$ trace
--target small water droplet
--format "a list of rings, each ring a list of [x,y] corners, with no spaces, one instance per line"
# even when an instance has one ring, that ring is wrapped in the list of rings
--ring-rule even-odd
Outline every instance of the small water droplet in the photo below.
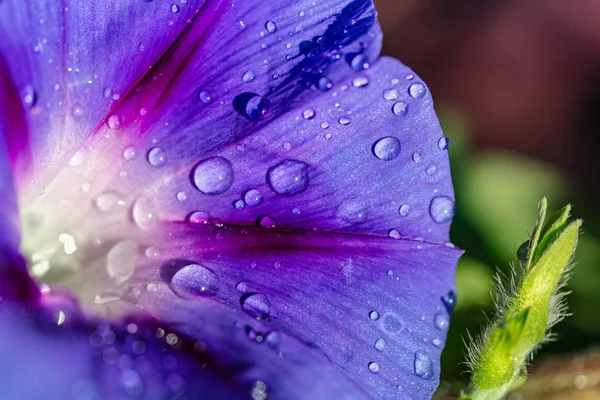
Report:
[[[437,171],[437,166],[434,164],[432,164],[428,166],[426,170],[427,175],[432,176],[430,175],[434,175]]]
[[[296,207],[292,209],[292,214],[295,215],[300,215],[301,213],[301,212],[300,208]]]
[[[83,107],[80,105],[74,105],[72,108],[71,112],[74,117],[81,117],[84,113]]]
[[[247,205],[253,207],[258,206],[262,201],[263,197],[261,193],[257,190],[255,189],[249,189],[244,195],[244,200]]]
[[[198,264],[192,263],[178,270],[173,277],[170,283],[170,286],[175,293],[182,297],[205,296],[215,296],[219,289],[218,285],[219,281],[217,275],[210,269]]]
[[[160,255],[160,251],[157,247],[153,246],[149,246],[145,251],[145,254],[146,258],[151,259],[157,259]]]
[[[272,229],[277,228],[277,221],[273,218],[267,215],[259,218],[258,223],[259,226],[266,229]]]
[[[119,202],[119,197],[115,193],[107,192],[98,195],[94,201],[95,205],[99,210],[103,212],[108,212]]]
[[[385,347],[385,340],[380,338],[381,339],[376,340],[375,344],[374,345],[375,349],[379,351],[383,351]]]
[[[200,161],[196,166],[193,172],[193,183],[198,190],[204,194],[209,195],[215,195],[224,193],[230,188],[233,183],[234,176],[232,164],[225,158],[217,156]]]
[[[194,211],[189,215],[188,220],[190,223],[195,224],[206,224],[210,222],[211,218],[210,214],[204,211]]]
[[[262,319],[266,318],[270,316],[270,304],[267,297],[263,294],[259,293],[249,293],[241,297],[240,303],[242,310],[251,316],[258,319]]]
[[[356,71],[360,71],[368,68],[369,66],[368,60],[366,56],[363,54],[356,54],[352,59],[350,63],[352,68]]]
[[[270,347],[274,349],[278,349],[281,343],[281,338],[282,340],[281,334],[275,331],[270,331],[265,337],[265,341]]]
[[[266,29],[269,33],[273,33],[277,30],[277,26],[275,22],[270,20],[265,23],[265,27]]]
[[[379,139],[375,142],[372,149],[373,154],[379,159],[385,161],[389,161],[395,159],[399,155],[401,148],[400,140],[395,137],[390,136]]]
[[[315,116],[315,111],[312,109],[307,109],[303,111],[302,115],[304,119],[310,120],[314,118]]]
[[[396,239],[400,239],[401,237],[401,236],[398,230],[393,229],[389,231],[388,236],[391,238]]]
[[[434,316],[434,326],[439,330],[440,330],[444,331],[448,329],[449,325],[449,318],[447,314],[439,313]]]
[[[373,310],[369,313],[369,317],[372,321],[376,321],[378,320],[380,316],[378,312]]]
[[[253,71],[247,71],[243,74],[242,79],[242,80],[244,83],[248,83],[254,80],[255,79],[255,75]]]
[[[432,341],[432,345],[439,348],[442,346],[442,341],[440,339],[434,338]]]
[[[187,200],[187,196],[186,192],[182,191],[181,191],[176,194],[176,197],[179,202],[185,202]]]
[[[450,141],[448,138],[444,137],[443,137],[438,140],[438,148],[441,150],[447,150],[450,146]]]
[[[32,108],[35,104],[37,99],[37,95],[35,90],[32,86],[28,85],[23,87],[22,87],[20,91],[21,98],[25,107]]]
[[[163,149],[159,147],[155,147],[150,150],[147,155],[148,161],[152,166],[157,167],[161,167],[165,165],[167,161],[166,157],[166,153]]]
[[[409,204],[402,204],[399,209],[398,212],[400,216],[405,217],[409,215],[411,210],[411,208]]]
[[[136,151],[135,147],[131,146],[128,146],[128,147],[124,149],[123,154],[124,159],[128,161],[132,160],[135,156],[136,155]]]
[[[367,206],[355,200],[346,200],[339,204],[336,210],[336,217],[350,223],[357,223],[365,221],[367,218]]]
[[[416,163],[420,162],[421,161],[421,157],[420,153],[416,152],[414,152],[412,156],[412,160]]]
[[[317,85],[318,89],[322,91],[326,91],[330,90],[333,86],[333,84],[331,80],[329,78],[325,77],[321,77],[318,81]]]
[[[351,123],[351,119],[348,117],[342,116],[344,117],[340,117],[338,121],[340,125],[349,125]]]
[[[421,83],[414,83],[410,85],[408,89],[410,96],[414,98],[414,99],[418,99],[424,97],[426,92],[426,90],[425,86]]]
[[[414,362],[414,371],[417,376],[424,379],[431,379],[433,376],[433,364],[431,360],[425,353],[419,351],[415,353]]]
[[[383,91],[383,96],[386,100],[391,101],[398,99],[400,97],[400,93],[398,89],[396,88],[390,88]]]
[[[106,268],[109,276],[119,282],[123,282],[133,275],[133,274],[138,256],[138,244],[130,240],[125,240],[118,243],[108,251],[106,261]]]
[[[447,196],[436,196],[431,201],[429,209],[430,215],[434,222],[441,224],[446,223],[451,221],[455,213],[454,202],[452,199]]]
[[[400,116],[406,116],[408,112],[408,108],[409,108],[408,104],[402,101],[398,101],[400,102],[397,102],[392,106],[392,110],[395,115]]]
[[[368,367],[369,371],[376,374],[380,372],[380,367],[378,363],[374,362],[369,362]]]
[[[202,103],[206,104],[210,104],[212,102],[213,98],[212,96],[209,92],[205,91],[201,91],[198,96],[198,97]]]
[[[449,315],[450,314],[451,314],[456,304],[456,295],[453,291],[449,291],[443,298],[442,296],[442,301]]]
[[[353,79],[352,84],[354,87],[359,88],[365,87],[368,85],[369,81],[367,77],[363,76],[358,76]]]
[[[171,12],[175,14],[179,12],[180,11],[180,7],[178,5],[174,4],[172,4],[170,8]]]
[[[264,116],[268,112],[270,103],[268,99],[255,93],[242,93],[234,98],[234,109],[250,120],[255,120]]]
[[[120,115],[114,114],[109,116],[107,120],[107,124],[110,129],[117,130],[121,129],[122,125],[123,125],[124,119]]]
[[[150,230],[156,225],[157,221],[157,217],[152,204],[148,198],[144,197],[139,197],[135,202],[132,209],[132,214],[133,220],[138,227],[143,230]]]
[[[289,197],[297,195],[305,191],[308,186],[309,181],[308,172],[308,164],[297,160],[287,159],[271,167],[267,172],[267,181],[271,189],[276,193],[283,196]]]
[[[241,211],[241,210],[245,209],[246,205],[246,204],[243,200],[239,199],[234,202],[234,208]]]

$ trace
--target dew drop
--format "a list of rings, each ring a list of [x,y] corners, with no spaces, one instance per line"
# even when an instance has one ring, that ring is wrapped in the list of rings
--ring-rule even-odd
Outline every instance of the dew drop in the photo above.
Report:
[[[402,101],[400,101],[395,103],[392,107],[392,111],[395,115],[403,117],[407,115],[409,106],[408,105],[408,104]]]
[[[265,337],[265,341],[271,348],[275,349],[279,348],[279,346],[281,342],[281,334],[275,331],[270,331]]]
[[[301,212],[300,208],[296,207],[292,209],[292,214],[295,215],[300,215],[301,213]]]
[[[234,176],[232,164],[225,158],[217,156],[200,161],[193,170],[193,183],[198,190],[204,194],[209,195],[216,195],[224,193],[230,188],[233,183]]]
[[[449,318],[447,314],[439,313],[434,316],[434,326],[439,330],[444,331],[448,329],[449,325]]]
[[[244,195],[244,201],[248,206],[253,207],[258,206],[262,201],[263,197],[261,193],[258,190],[254,189],[249,189]]]
[[[400,140],[395,137],[390,136],[379,139],[375,142],[372,149],[373,154],[379,159],[385,161],[389,161],[395,159],[399,155],[401,148]]]
[[[202,103],[206,104],[210,104],[213,100],[213,98],[211,94],[209,92],[205,91],[201,91],[198,96],[198,97]]]
[[[35,104],[37,99],[37,95],[34,88],[32,86],[28,85],[23,87],[22,87],[20,91],[21,98],[25,107],[32,108]]]
[[[171,12],[175,14],[180,12],[180,7],[178,5],[174,4],[172,4],[170,8]]]
[[[240,282],[236,285],[236,290],[237,290],[242,293],[245,293],[249,291],[249,284],[246,282],[242,282],[244,281]]]
[[[411,208],[409,204],[402,204],[399,209],[398,212],[400,216],[405,217],[409,215],[411,210]]]
[[[244,83],[248,83],[254,80],[255,79],[255,75],[253,71],[247,71],[243,74],[242,79],[242,80]]]
[[[114,114],[109,116],[107,120],[107,124],[110,129],[117,130],[121,129],[123,125],[124,120],[120,115]]]
[[[210,214],[204,211],[194,211],[189,215],[188,220],[190,223],[195,224],[206,224],[210,222],[211,218]]]
[[[259,319],[263,319],[269,317],[270,313],[270,304],[267,298],[264,294],[258,293],[248,293],[240,298],[240,303],[242,310],[252,317]]]
[[[424,97],[426,90],[425,86],[421,83],[414,83],[410,85],[408,89],[410,96],[414,98],[414,99],[418,99]]]
[[[322,125],[320,125],[322,129],[328,129],[329,127],[329,123],[325,121],[320,124]]]
[[[329,78],[325,77],[321,77],[318,81],[317,85],[318,89],[322,91],[326,91],[330,90],[333,86],[333,84],[331,80]]]
[[[147,157],[148,161],[152,166],[157,167],[161,167],[165,165],[166,163],[166,153],[163,149],[159,147],[156,147],[151,149],[148,153]]]
[[[354,87],[359,88],[365,87],[368,85],[369,81],[367,77],[363,76],[360,76],[353,79],[352,84]]]
[[[378,363],[374,362],[369,362],[368,367],[369,371],[376,374],[380,372],[380,367]]]
[[[102,212],[107,212],[111,210],[119,201],[119,197],[114,193],[108,192],[106,193],[99,194],[96,198],[94,202],[95,206]]]
[[[414,371],[417,376],[424,379],[431,379],[433,376],[433,364],[431,360],[425,353],[419,351],[415,353],[414,362]]]
[[[145,251],[145,254],[146,258],[151,259],[157,259],[160,255],[160,251],[157,247],[153,246],[149,246]]]
[[[373,321],[377,321],[380,317],[379,313],[378,312],[373,310],[369,314],[369,318]]]
[[[269,102],[267,98],[254,93],[248,93],[243,93],[235,97],[233,104],[236,111],[250,120],[255,120],[264,116],[268,112],[269,106]]]
[[[132,209],[132,214],[133,220],[138,227],[143,230],[149,230],[153,228],[157,223],[157,217],[152,204],[148,198],[144,197],[139,197],[135,202]]]
[[[304,119],[310,120],[314,118],[315,116],[315,111],[312,109],[307,109],[303,111],[302,115]]]
[[[266,29],[269,33],[273,33],[277,30],[277,26],[275,22],[270,20],[265,23],[265,27]]]
[[[182,191],[181,191],[176,194],[176,197],[179,202],[185,202],[187,200],[187,196],[186,192]]]
[[[348,117],[342,116],[344,117],[340,117],[338,121],[340,125],[344,125],[342,126],[349,125],[351,123],[351,119]]]
[[[74,105],[72,108],[71,112],[74,117],[81,117],[84,113],[83,107],[80,105]]]
[[[385,340],[380,338],[381,339],[376,340],[375,344],[374,345],[375,349],[379,351],[383,351],[385,347]]]
[[[450,140],[447,138],[443,137],[438,140],[438,148],[441,150],[447,150],[450,146]]]
[[[453,217],[455,212],[454,203],[452,199],[446,196],[436,196],[431,201],[429,209],[430,215],[434,222],[441,224],[446,223],[451,221]]]
[[[135,147],[131,146],[128,146],[128,147],[124,149],[123,154],[124,159],[128,161],[130,161],[134,158],[136,154],[136,150]]]
[[[259,226],[266,229],[272,229],[277,228],[278,225],[276,220],[273,218],[267,215],[259,218],[258,223]]]
[[[414,152],[412,156],[412,160],[416,163],[420,162],[421,161],[421,157],[420,153],[416,152]]]
[[[428,166],[426,170],[427,175],[432,176],[430,175],[434,175],[437,171],[437,166],[434,164],[432,164]]]
[[[297,195],[303,192],[307,189],[309,181],[308,172],[308,164],[297,160],[287,159],[271,167],[267,172],[267,181],[271,189],[276,193],[283,196],[289,197]]]
[[[393,229],[389,231],[388,234],[389,237],[395,239],[400,239],[401,237],[401,236],[398,230]]]
[[[439,339],[435,338],[432,340],[432,344],[435,348],[436,347],[440,348],[442,345],[442,341]]]
[[[205,296],[215,296],[219,289],[218,285],[219,281],[217,275],[211,270],[199,264],[190,264],[178,270],[173,277],[171,281],[170,286],[175,293],[182,297]]]
[[[350,223],[357,223],[365,221],[367,218],[367,208],[365,205],[358,202],[354,200],[346,200],[339,204],[336,210],[336,217]]]
[[[453,291],[449,291],[443,298],[442,296],[442,301],[449,315],[450,314],[451,314],[456,304],[456,295]]]
[[[245,209],[246,205],[244,201],[240,199],[234,202],[234,208],[241,211],[241,210]]]
[[[398,99],[400,97],[400,93],[398,89],[394,88],[390,88],[383,91],[383,96],[386,100],[391,101]]]
[[[108,251],[107,255],[106,264],[108,275],[119,282],[123,282],[133,275],[133,274],[138,256],[138,244],[130,240],[125,240],[118,243]]]
[[[352,59],[350,63],[351,67],[356,71],[360,71],[368,68],[369,66],[368,60],[366,56],[363,54],[356,54]]]

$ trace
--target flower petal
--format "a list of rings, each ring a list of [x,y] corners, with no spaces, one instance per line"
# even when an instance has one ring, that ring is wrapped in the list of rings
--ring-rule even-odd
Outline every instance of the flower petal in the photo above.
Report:
[[[370,398],[381,399],[403,397],[413,399],[430,398],[439,378],[439,359],[449,325],[449,315],[454,304],[453,281],[454,266],[461,252],[446,246],[415,241],[310,232],[289,232],[256,228],[218,228],[202,225],[171,224],[161,227],[170,239],[161,249],[160,269],[147,260],[132,279],[128,298],[161,320],[170,323],[179,332],[206,343],[206,352],[223,370],[238,371],[238,378],[243,382],[263,381],[275,398],[344,398],[347,388],[335,395],[340,380],[314,381],[321,371],[328,374],[338,365],[351,381],[357,383],[356,397],[363,391]],[[316,353],[322,355],[317,363],[299,355]],[[154,282],[147,286],[134,284],[138,282]],[[273,354],[279,354],[281,360],[273,361]]]

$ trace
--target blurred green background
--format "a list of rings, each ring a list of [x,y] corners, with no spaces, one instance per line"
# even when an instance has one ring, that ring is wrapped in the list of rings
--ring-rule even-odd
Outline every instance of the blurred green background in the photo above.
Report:
[[[411,67],[428,83],[446,136],[453,142],[449,150],[456,194],[457,211],[451,234],[454,243],[466,251],[458,266],[457,278],[458,300],[442,361],[442,384],[438,392],[441,398],[457,392],[468,379],[464,358],[466,333],[477,334],[492,311],[493,278],[497,270],[509,272],[510,264],[517,261],[516,251],[532,231],[538,212],[538,201],[544,196],[548,197],[550,213],[571,202],[574,206],[573,216],[584,219],[583,232],[576,256],[576,265],[568,288],[571,292],[568,299],[571,316],[554,328],[559,339],[542,347],[530,369],[532,373],[526,388],[510,399],[600,399],[600,317],[600,178],[600,163],[597,156],[600,145],[600,1],[590,0],[505,0],[501,2],[492,0],[375,0],[384,34],[384,53],[398,58]]]

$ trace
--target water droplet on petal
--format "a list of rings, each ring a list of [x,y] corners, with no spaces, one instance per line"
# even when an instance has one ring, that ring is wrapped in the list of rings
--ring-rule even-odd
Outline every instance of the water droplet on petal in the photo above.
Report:
[[[108,116],[107,124],[110,129],[117,130],[121,128],[123,124],[124,120],[120,115],[115,114]]]
[[[317,85],[318,89],[322,91],[326,91],[330,90],[333,86],[333,84],[331,80],[329,78],[325,77],[321,77],[318,81]]]
[[[234,98],[234,109],[242,115],[246,117],[250,120],[255,120],[264,116],[268,111],[270,103],[267,98],[254,93],[242,93]]]
[[[260,218],[259,217],[258,225],[263,228],[268,229],[272,229],[277,228],[277,221],[273,218],[267,215]]]
[[[242,80],[244,83],[248,83],[254,80],[255,79],[255,75],[253,71],[247,71],[243,74],[242,79]]]
[[[153,246],[149,246],[145,251],[145,254],[146,258],[151,259],[157,259],[160,255],[160,251],[157,247]]]
[[[81,117],[84,113],[83,107],[79,105],[74,105],[72,108],[71,112],[74,117]]]
[[[432,341],[432,345],[439,348],[442,346],[442,341],[440,339],[434,338]]]
[[[363,76],[358,76],[360,77],[355,77],[352,82],[352,85],[355,87],[360,88],[365,87],[368,85],[369,81],[367,77]]]
[[[456,295],[453,291],[449,291],[442,299],[443,302],[448,314],[451,314],[456,304]]]
[[[398,211],[398,212],[400,216],[405,217],[409,215],[411,210],[411,208],[409,204],[405,204],[401,205]]]
[[[310,120],[314,118],[315,116],[315,111],[312,109],[307,109],[303,111],[302,115],[304,119]]]
[[[257,190],[255,189],[249,189],[244,195],[244,200],[247,205],[253,207],[258,206],[262,201],[263,197],[261,193]]]
[[[391,238],[396,239],[400,239],[401,237],[401,236],[398,230],[393,229],[389,231],[388,236]]]
[[[26,107],[30,108],[34,106],[36,102],[37,99],[37,95],[34,88],[32,86],[28,85],[21,88],[20,92],[23,103]]]
[[[118,243],[108,251],[107,255],[106,264],[107,271],[110,277],[120,282],[123,282],[133,275],[138,255],[138,245],[134,242],[130,240],[125,240]]]
[[[180,202],[185,202],[187,199],[187,194],[183,191],[181,191],[176,194],[177,201],[178,200]]]
[[[143,230],[150,230],[156,225],[157,221],[157,217],[152,204],[148,198],[144,197],[141,197],[135,201],[132,210],[132,214],[133,220],[138,227]]]
[[[448,329],[449,325],[449,318],[447,314],[446,314],[439,313],[434,316],[434,326],[439,330],[440,330],[444,331]]]
[[[383,96],[386,100],[390,101],[398,99],[400,97],[400,93],[398,89],[394,88],[390,88],[383,91]]]
[[[166,157],[166,153],[163,149],[159,147],[155,147],[150,150],[147,155],[148,161],[152,166],[157,167],[161,167],[165,165],[167,160]]]
[[[376,374],[380,372],[380,367],[378,363],[374,362],[369,362],[368,367],[369,371]]]
[[[402,101],[398,101],[400,102],[396,102],[392,107],[392,110],[395,115],[400,116],[406,116],[406,115],[408,111],[408,104]]]
[[[250,293],[243,296],[240,301],[241,307],[244,312],[253,317],[259,319],[263,319],[269,317],[270,313],[270,304],[267,298],[264,294],[258,293]]]
[[[437,166],[434,164],[432,164],[428,166],[426,170],[427,175],[432,176],[430,175],[434,175],[437,171]]]
[[[357,223],[365,221],[367,217],[367,206],[354,200],[346,200],[339,204],[336,210],[336,217],[350,223]]]
[[[180,7],[178,5],[174,4],[172,4],[170,8],[171,12],[175,14],[179,12],[180,11]]]
[[[357,54],[352,58],[351,63],[350,62],[352,68],[356,71],[360,71],[368,68],[369,66],[368,60],[366,56],[363,54]]]
[[[297,195],[305,191],[308,186],[309,181],[308,172],[308,164],[297,160],[287,159],[271,167],[267,172],[267,181],[271,189],[276,193],[283,196],[289,197]]]
[[[94,201],[95,205],[99,210],[103,212],[107,212],[111,210],[119,201],[119,197],[114,193],[109,192],[103,193],[98,195]]]
[[[395,159],[400,153],[401,147],[400,140],[395,137],[390,136],[379,139],[375,142],[372,149],[374,155],[379,159],[385,161],[389,161]]]
[[[277,26],[275,22],[270,20],[265,23],[265,27],[266,29],[269,33],[273,33],[277,30]]]
[[[372,321],[376,321],[378,320],[380,316],[378,312],[376,311],[372,311],[369,313],[369,317]]]
[[[300,208],[296,207],[292,209],[292,214],[295,215],[300,215],[301,213],[301,212]]]
[[[198,96],[198,97],[202,103],[207,104],[211,103],[213,99],[212,95],[209,92],[205,91],[201,91]]]
[[[210,214],[204,211],[194,211],[189,215],[188,220],[190,223],[195,224],[205,224],[210,222],[211,218]]]
[[[217,156],[203,160],[197,164],[193,172],[193,183],[198,190],[204,194],[211,195],[221,194],[227,191],[233,183],[234,176],[232,164],[225,158]]]
[[[452,199],[446,196],[436,196],[431,201],[429,209],[430,215],[434,222],[441,224],[446,223],[451,221],[455,213],[454,202]]]
[[[420,162],[421,161],[421,157],[420,153],[416,152],[414,152],[412,156],[413,161],[416,163]]]
[[[281,342],[281,334],[275,331],[270,331],[265,337],[265,341],[270,347],[274,349],[278,349]]]
[[[438,148],[441,150],[447,150],[450,146],[450,141],[448,138],[444,137],[443,137],[438,140]]]
[[[379,351],[383,351],[385,347],[385,340],[380,338],[380,339],[377,340],[374,345],[375,349]]]
[[[340,125],[349,125],[351,123],[351,119],[348,117],[342,116],[344,117],[340,117],[338,121]]]
[[[408,90],[411,97],[418,99],[424,97],[426,90],[425,86],[421,83],[414,83],[410,85]]]
[[[182,297],[199,296],[213,296],[218,292],[219,288],[218,284],[219,282],[217,275],[211,270],[199,264],[190,264],[178,270],[173,277],[170,284],[173,291],[178,295]]]
[[[414,362],[414,371],[417,376],[424,379],[431,379],[433,376],[433,364],[431,360],[425,353],[419,351],[415,353]]]
[[[136,151],[135,147],[131,146],[126,147],[123,152],[123,157],[128,161],[132,160],[135,156],[136,155]]]
[[[240,199],[234,202],[234,208],[238,209],[236,210],[241,210],[245,209],[246,205],[244,201]]]

